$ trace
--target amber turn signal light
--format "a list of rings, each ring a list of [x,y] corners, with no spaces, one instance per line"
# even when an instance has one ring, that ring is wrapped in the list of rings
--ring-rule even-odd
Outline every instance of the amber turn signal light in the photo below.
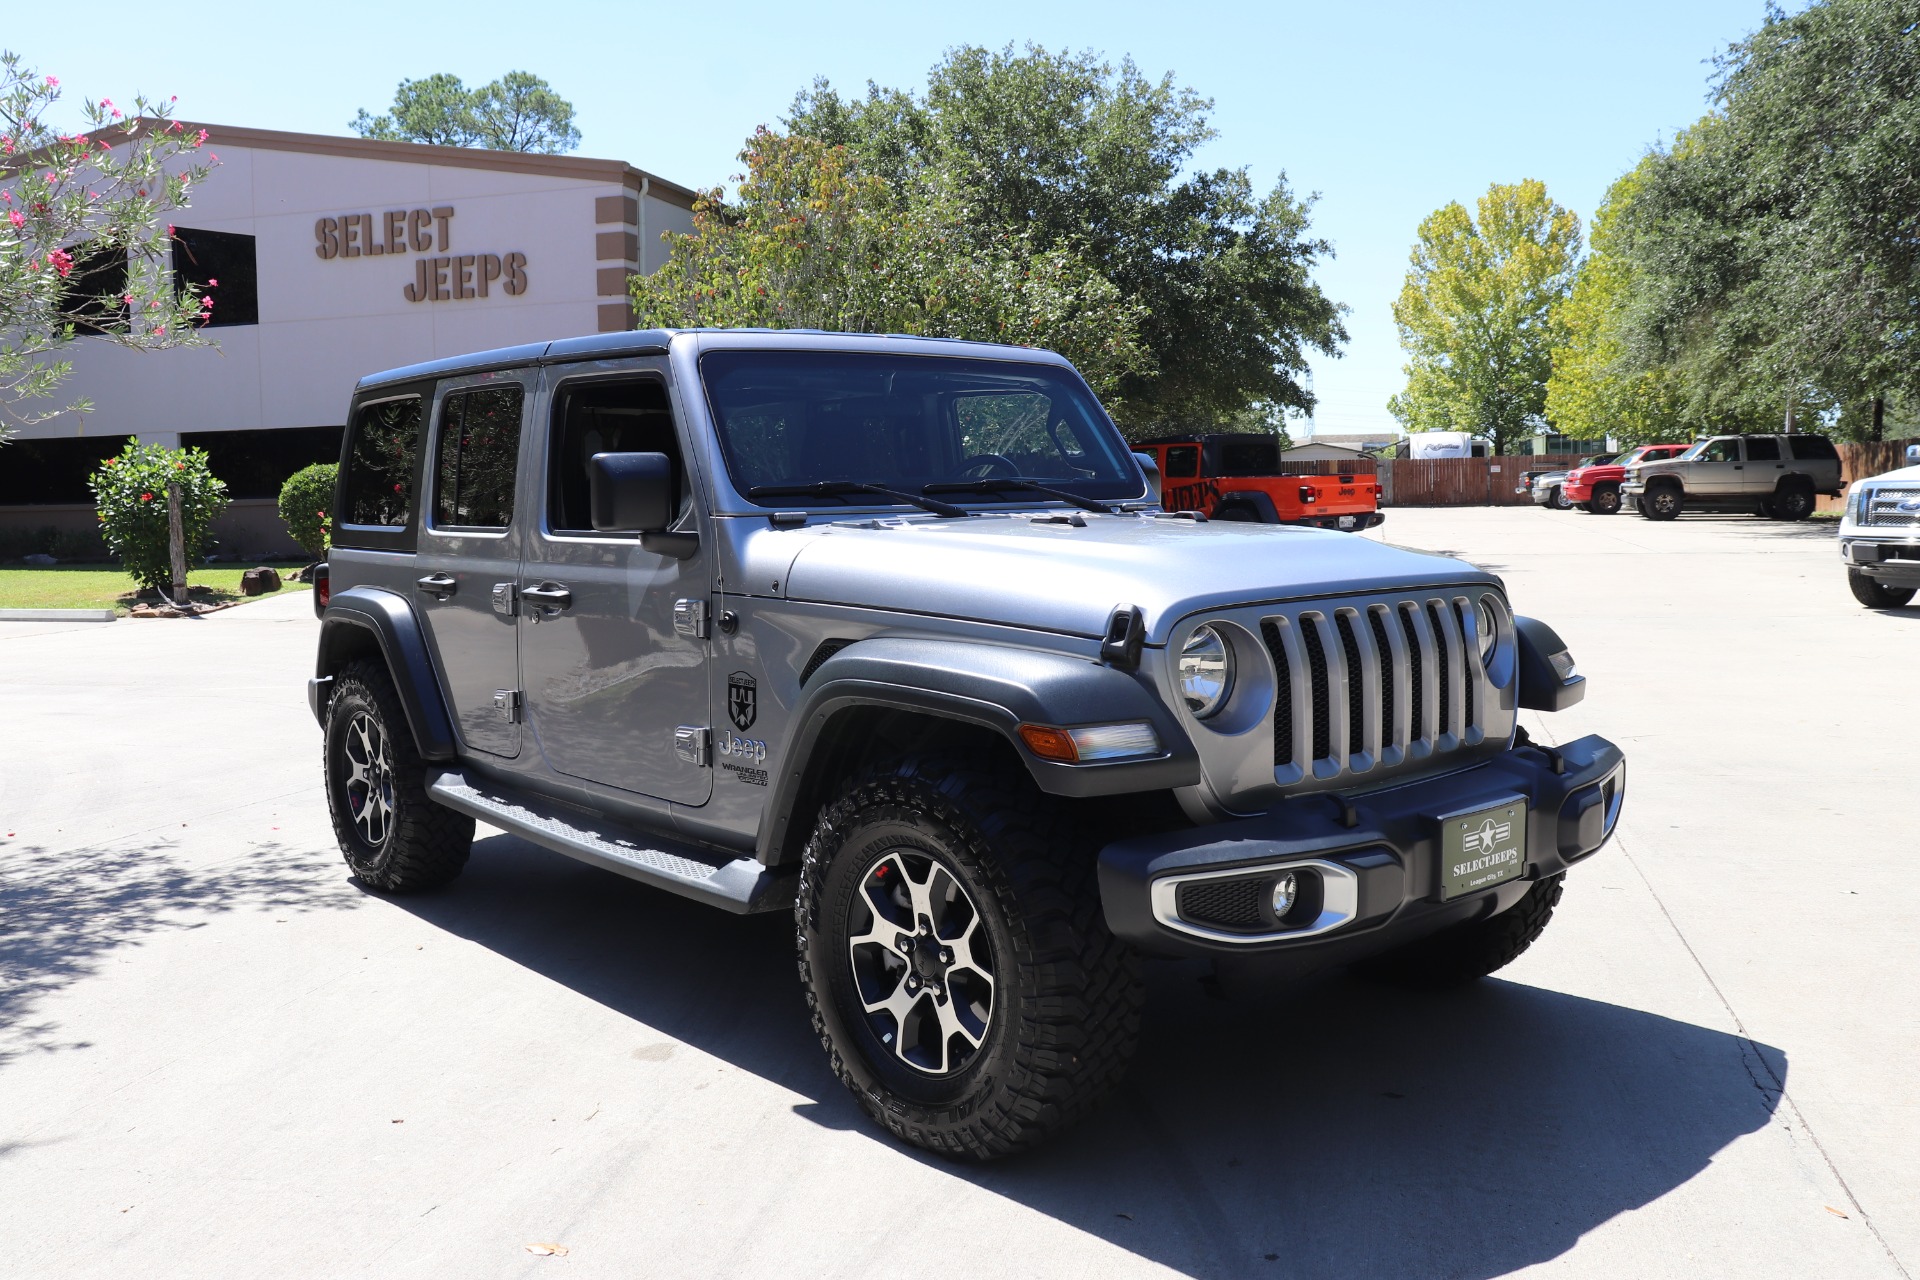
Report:
[[[1072,737],[1065,731],[1057,728],[1023,723],[1018,729],[1021,739],[1033,754],[1043,759],[1066,763],[1076,763],[1080,757]]]

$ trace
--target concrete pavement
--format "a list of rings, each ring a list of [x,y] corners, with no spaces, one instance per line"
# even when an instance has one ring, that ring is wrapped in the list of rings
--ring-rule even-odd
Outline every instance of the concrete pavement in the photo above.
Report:
[[[1705,517],[1669,524],[1526,509],[1395,510],[1374,537],[1462,554],[1505,575],[1518,608],[1553,622],[1592,681],[1587,703],[1529,726],[1554,740],[1603,731],[1628,748],[1632,792],[1616,845],[1573,874],[1559,916],[1538,945],[1496,979],[1445,997],[1411,997],[1336,976],[1277,991],[1172,965],[1156,970],[1145,1044],[1126,1092],[1093,1121],[1033,1157],[980,1169],[938,1163],[885,1140],[832,1079],[804,1020],[784,920],[728,918],[483,830],[467,875],[444,893],[386,901],[358,891],[334,852],[319,784],[318,733],[302,702],[315,628],[304,597],[251,604],[198,620],[0,629],[0,1256],[5,1273],[74,1276],[784,1275],[1113,1276],[1905,1276],[1920,1263],[1920,1114],[1909,1081],[1920,1052],[1920,887],[1913,879],[1917,609],[1873,614],[1847,595],[1827,527]]]

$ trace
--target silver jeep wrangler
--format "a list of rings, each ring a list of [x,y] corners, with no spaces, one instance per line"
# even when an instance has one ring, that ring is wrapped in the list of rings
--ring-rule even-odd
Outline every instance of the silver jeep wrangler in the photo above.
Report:
[[[952,1157],[988,1158],[1027,1148],[1082,1114],[1123,1075],[1140,1026],[1142,956],[1236,956],[1296,968],[1339,963],[1426,988],[1477,979],[1515,958],[1547,924],[1566,871],[1609,839],[1624,801],[1623,753],[1601,737],[1537,746],[1515,724],[1519,707],[1558,710],[1580,700],[1585,684],[1552,629],[1511,613],[1500,579],[1458,561],[1313,529],[1219,521],[1158,510],[1144,470],[1073,367],[1050,352],[951,341],[809,333],[640,331],[500,350],[379,373],[356,387],[343,454],[311,706],[325,732],[325,785],[340,845],[354,875],[379,892],[433,889],[460,873],[477,819],[572,857],[733,912],[793,911],[805,997],[832,1067],[876,1121],[906,1141]]]

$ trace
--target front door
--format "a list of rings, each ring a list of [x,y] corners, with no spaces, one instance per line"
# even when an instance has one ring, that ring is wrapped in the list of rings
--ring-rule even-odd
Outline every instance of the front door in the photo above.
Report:
[[[1729,438],[1711,441],[1688,466],[1686,485],[1689,494],[1704,497],[1719,497],[1741,492],[1744,465],[1739,440]]]
[[[422,514],[412,588],[449,696],[460,739],[465,747],[504,758],[520,752],[516,626],[510,593],[518,578],[526,513],[515,511],[517,467],[533,374],[511,371],[443,382],[434,406]]]
[[[598,452],[661,452],[674,459],[680,514],[676,529],[696,530],[698,520],[661,360],[611,376],[553,371],[550,420],[540,425],[542,518],[528,536],[521,579],[520,652],[529,723],[547,766],[562,775],[684,804],[701,805],[710,797],[712,772],[704,753],[676,750],[676,730],[710,728],[706,638],[676,630],[675,602],[685,599],[706,606],[711,594],[711,539],[685,560],[645,550],[634,533],[600,534],[591,529],[587,461]]]

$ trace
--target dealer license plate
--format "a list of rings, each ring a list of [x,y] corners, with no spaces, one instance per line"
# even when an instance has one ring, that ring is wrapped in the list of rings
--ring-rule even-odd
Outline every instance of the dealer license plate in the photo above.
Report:
[[[1527,808],[1524,801],[1518,799],[1495,806],[1442,819],[1440,884],[1442,900],[1449,900],[1521,877],[1525,869]]]

